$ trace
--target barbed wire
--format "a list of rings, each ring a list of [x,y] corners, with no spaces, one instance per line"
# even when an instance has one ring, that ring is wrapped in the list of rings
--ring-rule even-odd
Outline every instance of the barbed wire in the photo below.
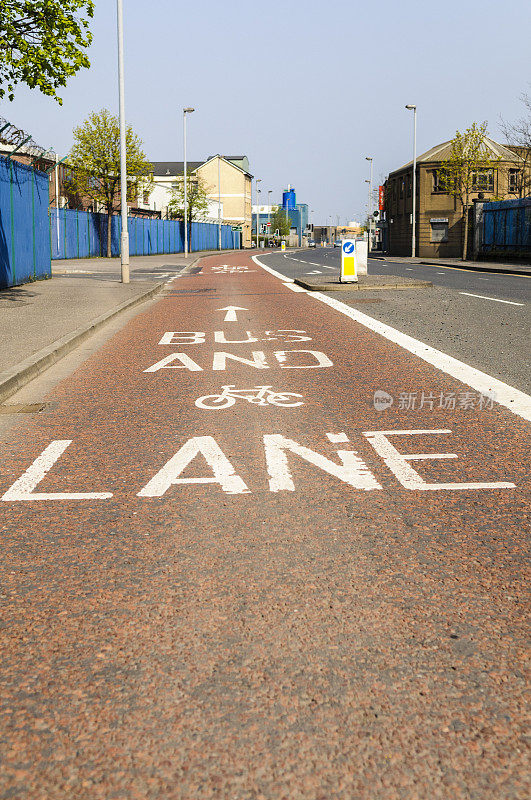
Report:
[[[0,116],[0,144],[11,146],[30,156],[34,159],[39,159],[49,154],[49,157],[55,159],[55,154],[52,148],[44,148],[35,141],[32,136],[22,129],[16,126],[8,120]]]

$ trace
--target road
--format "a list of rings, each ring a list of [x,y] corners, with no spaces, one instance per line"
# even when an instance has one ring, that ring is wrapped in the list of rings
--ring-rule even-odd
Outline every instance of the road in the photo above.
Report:
[[[0,773],[0,798],[117,798],[367,800],[527,797],[524,728],[526,629],[525,533],[529,509],[527,462],[531,398],[440,356],[328,297],[299,291],[267,263],[243,253],[203,259],[200,272],[170,281],[162,298],[129,315],[21,391],[13,402],[45,402],[41,413],[1,416],[0,528],[2,535],[1,721],[3,757]],[[481,391],[488,382],[499,400],[495,403]]]
[[[531,277],[478,273],[439,266],[433,267],[408,262],[394,263],[369,259],[369,274],[397,275],[433,281],[433,289],[419,291],[387,292],[341,293],[340,300],[366,311],[376,318],[501,380],[526,392],[531,393],[531,372],[529,356],[529,345],[531,325]],[[263,256],[264,262],[289,277],[299,277],[309,274],[335,275],[339,273],[340,250],[331,248],[317,248],[283,255],[277,251]]]

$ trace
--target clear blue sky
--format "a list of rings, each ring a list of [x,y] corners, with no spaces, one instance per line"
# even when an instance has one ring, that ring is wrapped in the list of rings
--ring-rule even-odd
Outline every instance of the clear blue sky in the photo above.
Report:
[[[511,0],[503,5],[493,0],[452,0],[424,3],[407,0],[383,0],[373,3],[350,0],[270,0],[266,3],[210,0],[125,0],[126,114],[152,160],[182,160],[182,106],[193,105],[197,110],[189,120],[188,158],[196,161],[218,152],[249,157],[251,172],[262,179],[263,200],[270,188],[276,201],[287,183],[295,185],[298,200],[310,204],[316,224],[327,217],[360,218],[365,213],[369,155],[373,155],[375,183],[412,157],[412,113],[403,109],[406,103],[418,104],[418,153],[445,140],[474,121],[488,120],[491,135],[499,140],[498,115],[511,120],[523,113],[519,95],[530,88],[531,74],[530,44],[531,4],[528,0]],[[40,144],[55,147],[62,155],[72,146],[71,129],[95,109],[117,110],[115,0],[96,0],[90,69],[77,74],[62,93],[64,105],[19,86],[14,101],[0,104],[0,114],[30,132]]]

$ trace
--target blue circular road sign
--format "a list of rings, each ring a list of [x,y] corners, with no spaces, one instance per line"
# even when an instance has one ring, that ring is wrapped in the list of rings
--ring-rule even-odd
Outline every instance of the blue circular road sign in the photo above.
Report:
[[[354,250],[356,245],[352,242],[345,242],[343,245],[343,252],[346,254],[351,254]]]

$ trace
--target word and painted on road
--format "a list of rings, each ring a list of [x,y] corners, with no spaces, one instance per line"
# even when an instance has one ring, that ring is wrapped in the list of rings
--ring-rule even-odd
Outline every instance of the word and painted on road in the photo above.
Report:
[[[351,239],[346,239],[342,241],[341,254],[341,261],[340,282],[358,282],[357,270],[356,241]]]
[[[245,311],[250,310],[245,308],[233,306],[228,306],[217,311],[226,311],[224,319],[225,322],[230,321],[237,321],[237,311]]]
[[[235,385],[224,385],[220,394],[202,396],[195,401],[195,405],[199,408],[211,410],[223,409],[233,406],[238,399],[261,406],[271,405],[284,408],[297,407],[303,405],[302,399],[303,395],[289,392],[274,391],[270,385],[256,386],[250,389],[236,389]]]
[[[312,337],[308,336],[304,330],[292,329],[266,331],[258,334],[254,334],[250,331],[245,332],[247,338],[227,338],[224,331],[214,331],[213,338],[214,343],[229,344],[241,344],[254,343],[262,341],[274,341],[293,342],[312,341]],[[171,345],[175,344],[184,345],[188,345],[205,344],[207,335],[205,332],[192,331],[169,331],[164,333],[159,342],[159,345]]]
[[[354,490],[368,491],[382,490],[382,486],[358,452],[344,447],[350,440],[345,432],[325,434],[330,444],[344,446],[336,451],[339,462],[280,433],[263,435],[263,442],[268,488],[272,493],[296,491],[296,479],[293,474],[291,464],[303,462],[316,468],[317,474],[332,477]],[[236,495],[251,492],[243,476],[237,474],[235,468],[214,437],[206,435],[189,438],[137,493],[140,498],[164,497],[172,486],[217,484],[223,492]],[[494,490],[515,488],[515,484],[507,481],[454,482],[431,482],[426,480],[411,466],[411,462],[458,458],[454,453],[403,453],[389,440],[393,437],[443,436],[453,433],[448,429],[386,430],[365,432],[362,440],[370,445],[403,488],[412,491],[455,491]],[[107,491],[71,492],[36,492],[35,490],[72,443],[71,439],[53,440],[2,496],[3,502],[108,500],[114,495]],[[192,477],[182,476],[199,456],[201,465],[194,465],[201,474]],[[304,491],[308,490],[306,481]]]
[[[446,392],[442,391],[430,392],[399,392],[396,407],[400,410],[448,410],[492,410],[497,399],[495,393],[484,394],[480,392],[466,391],[452,391]],[[385,391],[377,389],[373,396],[373,405],[376,410],[381,411],[391,407],[394,403],[394,397]]]
[[[247,267],[242,265],[238,266],[222,265],[217,265],[211,267],[212,272],[219,274],[249,273],[253,273],[257,271]]]
[[[333,363],[323,352],[312,350],[280,350],[274,352],[272,357],[276,360],[282,369],[310,369],[332,367]],[[247,358],[223,351],[213,353],[212,371],[223,371],[227,369],[227,362],[236,362],[259,369],[268,369],[272,366],[268,361],[264,351],[251,351],[251,358]],[[175,352],[166,356],[143,371],[145,373],[154,373],[164,369],[186,369],[192,372],[201,372],[205,369],[184,352]]]

